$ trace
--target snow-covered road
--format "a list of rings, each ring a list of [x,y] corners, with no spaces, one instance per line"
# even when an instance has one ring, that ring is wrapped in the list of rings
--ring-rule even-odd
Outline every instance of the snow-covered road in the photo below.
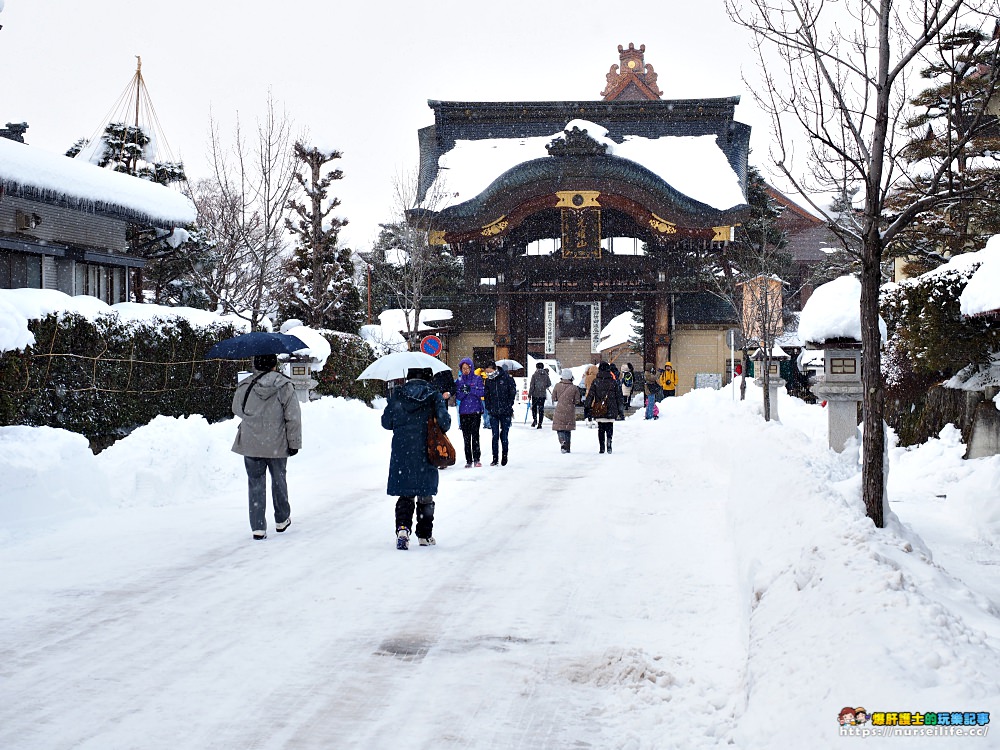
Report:
[[[769,565],[745,536],[770,523],[749,496],[762,472],[764,488],[777,486],[763,456],[776,445],[804,440],[802,432],[760,425],[752,412],[730,405],[729,426],[686,397],[668,405],[657,423],[634,418],[616,426],[614,455],[598,455],[596,430],[577,429],[571,455],[561,455],[553,432],[514,425],[509,467],[445,470],[437,500],[436,547],[395,551],[391,499],[384,494],[389,435],[377,426],[378,414],[356,404],[317,402],[305,410],[305,450],[289,464],[293,524],[287,533],[252,543],[247,526],[242,465],[228,450],[235,424],[156,422],[92,460],[99,478],[80,476],[78,482],[109,484],[102,498],[80,504],[75,519],[8,536],[1,550],[0,748],[32,750],[139,748],[622,748],[770,747],[772,740],[756,731],[763,715],[798,697],[806,708],[811,748],[835,741],[838,704],[878,700],[856,693],[866,676],[851,676],[846,693],[833,684],[821,685],[755,646],[754,616],[768,629],[811,616],[836,630],[823,611],[755,614],[759,601],[779,603],[785,558]],[[849,655],[834,668],[840,645],[787,634],[781,644],[793,665],[814,658],[820,682],[856,668]],[[837,479],[844,462],[819,449],[802,460],[786,460],[786,481],[805,490],[799,504],[822,492],[807,483]],[[742,430],[756,424],[763,434],[759,452],[732,451],[732,425]],[[985,673],[997,663],[995,626],[973,656]],[[792,574],[806,589],[823,584],[803,577],[801,559]],[[836,588],[837,553],[830,552],[830,579]],[[893,689],[909,677],[883,679]],[[860,544],[846,533],[836,545]],[[849,622],[857,627],[874,607]]]

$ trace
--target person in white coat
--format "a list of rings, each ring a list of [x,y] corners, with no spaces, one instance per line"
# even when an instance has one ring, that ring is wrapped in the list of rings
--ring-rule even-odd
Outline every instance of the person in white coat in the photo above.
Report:
[[[241,421],[232,450],[243,456],[248,478],[249,514],[253,540],[266,539],[266,473],[270,471],[275,530],[283,533],[291,523],[286,476],[287,457],[295,455],[302,446],[300,407],[291,379],[275,370],[278,361],[275,354],[254,356],[253,361],[254,374],[239,384],[233,397],[232,411]]]

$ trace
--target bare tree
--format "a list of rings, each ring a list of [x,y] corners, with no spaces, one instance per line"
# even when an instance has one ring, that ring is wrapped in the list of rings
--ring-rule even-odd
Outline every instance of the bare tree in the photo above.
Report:
[[[201,222],[210,229],[212,238],[216,243],[218,261],[210,275],[199,277],[221,311],[244,317],[256,331],[272,305],[271,294],[280,284],[280,263],[286,246],[285,225],[289,199],[295,188],[295,160],[292,148],[294,140],[291,122],[269,93],[264,117],[257,123],[255,138],[246,136],[238,117],[231,144],[224,143],[215,119],[211,119],[209,153],[213,174],[210,183],[201,183],[201,196],[196,198]]]
[[[381,233],[368,257],[371,261],[371,273],[380,292],[378,296],[391,299],[405,314],[405,336],[412,349],[419,343],[420,318],[427,297],[448,288],[459,267],[459,263],[449,252],[445,246],[431,243],[435,228],[435,209],[441,204],[441,192],[427,192],[422,202],[418,202],[417,178],[415,174],[400,174],[393,180],[393,222],[381,225]]]
[[[712,293],[729,303],[735,312],[742,336],[744,361],[741,400],[745,397],[746,362],[749,346],[758,346],[762,353],[764,417],[768,422],[771,417],[770,388],[770,371],[773,349],[784,328],[784,277],[791,275],[792,258],[785,250],[786,236],[777,223],[784,209],[770,194],[766,183],[754,165],[748,168],[747,189],[748,216],[736,230],[734,241],[723,248],[722,253],[706,255],[707,266],[703,271],[709,281],[708,286]]]
[[[862,492],[867,514],[879,528],[884,525],[886,459],[884,385],[882,380],[879,322],[879,291],[882,281],[881,269],[886,247],[913,219],[949,196],[957,187],[946,178],[977,127],[955,139],[919,183],[920,193],[885,220],[886,200],[902,186],[917,185],[906,173],[907,81],[942,34],[961,25],[981,25],[987,13],[996,12],[997,0],[844,0],[838,4],[817,0],[725,0],[730,17],[754,33],[763,80],[755,99],[770,115],[775,137],[772,158],[780,171],[830,223],[847,250],[860,247],[861,282],[863,418]],[[843,194],[858,185],[864,197],[858,230],[836,223],[823,207],[808,197],[817,193]],[[795,163],[796,148],[805,149],[805,166]],[[972,120],[985,125],[985,104]]]

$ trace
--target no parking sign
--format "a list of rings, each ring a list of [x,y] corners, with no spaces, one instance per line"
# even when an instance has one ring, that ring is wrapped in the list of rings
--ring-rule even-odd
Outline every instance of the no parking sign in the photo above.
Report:
[[[424,353],[436,357],[442,350],[442,342],[440,338],[434,335],[428,335],[423,338],[420,343],[420,350]]]

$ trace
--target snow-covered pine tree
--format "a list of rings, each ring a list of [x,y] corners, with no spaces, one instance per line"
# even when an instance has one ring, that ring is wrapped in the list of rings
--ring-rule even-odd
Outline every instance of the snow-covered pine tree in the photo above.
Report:
[[[344,176],[341,170],[329,168],[330,163],[342,157],[341,151],[322,149],[299,142],[294,144],[294,154],[300,165],[294,176],[304,192],[304,200],[292,199],[286,204],[296,220],[286,219],[286,226],[296,242],[293,253],[283,264],[284,280],[278,296],[279,313],[283,319],[295,318],[314,328],[356,333],[363,322],[362,299],[354,280],[354,265],[351,259],[351,250],[339,245],[339,233],[348,221],[330,214],[340,205],[339,198],[329,196],[330,185]]]
[[[961,27],[940,37],[926,67],[920,75],[932,84],[910,102],[919,111],[905,123],[913,137],[903,151],[912,164],[913,185],[900,190],[887,200],[886,211],[889,222],[899,210],[927,192],[929,175],[934,173],[933,168],[948,159],[944,179],[952,186],[952,197],[919,215],[896,239],[889,249],[891,256],[908,258],[907,273],[912,277],[937,267],[954,255],[980,249],[989,237],[1000,232],[1000,160],[1000,132],[986,102],[997,95],[998,42],[996,29],[992,36],[979,28]],[[956,151],[955,144],[965,144]]]
[[[179,305],[204,308],[209,304],[209,296],[188,273],[193,263],[205,264],[208,260],[208,246],[196,224],[185,227],[182,233],[175,232],[168,235],[163,231],[130,224],[126,233],[131,254],[147,259],[146,265],[137,275],[136,293],[143,296],[136,301],[150,301],[158,304]],[[166,186],[187,181],[183,163],[155,160],[156,149],[153,140],[142,127],[118,122],[110,122],[96,144],[80,138],[65,154],[72,158],[83,158],[95,165]]]

